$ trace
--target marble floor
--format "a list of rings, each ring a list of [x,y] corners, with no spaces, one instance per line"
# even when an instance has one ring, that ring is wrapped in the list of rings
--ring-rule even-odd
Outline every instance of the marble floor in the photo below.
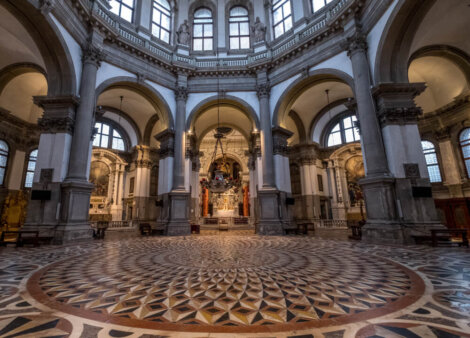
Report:
[[[109,236],[105,240],[35,248],[0,248],[0,337],[254,337],[327,337],[470,337],[470,250],[462,248],[432,248],[424,246],[378,246],[344,240],[344,234],[309,237],[292,236],[280,237],[259,237],[246,232],[222,233],[210,232],[188,237],[142,237],[129,234]]]

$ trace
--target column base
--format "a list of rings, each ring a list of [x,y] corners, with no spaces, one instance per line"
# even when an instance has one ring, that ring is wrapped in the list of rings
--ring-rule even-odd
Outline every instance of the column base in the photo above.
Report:
[[[258,191],[258,194],[259,218],[256,224],[256,233],[260,235],[276,236],[280,235],[284,235],[284,231],[283,227],[282,222],[279,215],[279,209],[280,205],[279,192],[277,189],[269,189],[264,188],[264,189]]]
[[[436,224],[430,223],[425,224],[399,223],[389,223],[368,221],[362,229],[362,241],[373,244],[407,245],[411,245],[416,244],[413,236],[430,236],[430,230],[447,229],[444,225],[437,223]]]
[[[169,193],[169,219],[166,225],[165,234],[168,236],[185,236],[191,234],[191,230],[189,220],[189,212],[190,194],[183,190],[181,191],[175,190]]]

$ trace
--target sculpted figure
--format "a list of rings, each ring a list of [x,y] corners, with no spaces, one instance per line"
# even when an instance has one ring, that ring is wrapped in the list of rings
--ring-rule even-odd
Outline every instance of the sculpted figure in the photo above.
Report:
[[[255,44],[256,43],[265,41],[266,27],[263,23],[260,22],[260,18],[258,17],[257,17],[254,24],[253,24],[251,28],[253,35]]]
[[[190,28],[186,19],[184,21],[180,26],[177,32],[178,38],[178,43],[185,45],[189,45],[191,37]]]

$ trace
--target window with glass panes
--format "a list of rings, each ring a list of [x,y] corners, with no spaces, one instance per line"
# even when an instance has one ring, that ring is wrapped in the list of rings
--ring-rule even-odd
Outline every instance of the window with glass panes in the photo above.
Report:
[[[152,25],[152,35],[169,44],[170,36],[170,31],[171,11],[170,13],[171,8],[167,0],[153,0]]]
[[[274,0],[272,8],[273,12],[273,19],[274,37],[277,38],[282,35],[287,31],[291,29],[293,25],[292,22],[292,13],[291,4],[290,0]]]
[[[29,155],[27,168],[25,180],[25,185],[23,185],[27,188],[31,188],[33,183],[34,174],[37,160],[38,150],[36,149],[32,151],[31,151]]]
[[[93,146],[98,147],[105,148],[109,148],[124,151],[125,149],[125,144],[123,139],[120,133],[109,125],[98,121],[95,125],[97,132],[93,141]]]
[[[333,1],[334,0],[312,0],[313,12],[315,12],[321,9],[327,5],[329,3]]]
[[[213,51],[213,22],[212,13],[210,9],[206,8],[200,8],[194,13],[193,30],[193,51]]]
[[[0,141],[0,185],[3,185],[4,183],[8,161],[9,149],[8,145],[5,141],[1,140]]]
[[[327,146],[334,146],[343,144],[348,143],[360,141],[360,136],[356,127],[355,124],[357,120],[356,116],[352,115],[344,118],[332,128],[329,134],[327,141]]]
[[[470,128],[466,128],[461,132],[459,140],[460,140],[460,145],[465,165],[467,172],[467,177],[470,177]]]
[[[111,5],[111,12],[126,20],[127,21],[132,22],[133,17],[134,5],[135,0],[110,0],[109,4]]]
[[[436,151],[433,143],[428,141],[423,141],[421,142],[426,161],[429,177],[431,182],[435,183],[436,182],[442,182],[442,179],[440,170]]]
[[[230,10],[229,25],[229,35],[230,49],[246,49],[250,48],[250,41],[249,22],[248,11],[244,7],[238,6],[234,7]]]

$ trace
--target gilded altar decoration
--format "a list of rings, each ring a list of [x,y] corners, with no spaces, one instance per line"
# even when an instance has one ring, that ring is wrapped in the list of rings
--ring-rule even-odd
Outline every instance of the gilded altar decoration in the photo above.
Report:
[[[109,167],[104,163],[100,161],[94,161],[91,163],[90,174],[90,182],[94,184],[95,186],[92,192],[92,196],[107,196],[108,194],[109,179],[110,173]]]
[[[346,163],[345,167],[346,171],[346,175],[348,187],[348,191],[350,202],[351,207],[360,206],[363,202],[363,195],[362,190],[358,183],[361,178],[365,177],[365,170],[363,160],[361,156],[354,156],[349,159]]]
[[[24,223],[26,218],[27,204],[27,197],[23,191],[19,190],[20,191],[11,191],[6,198],[4,202],[2,211],[1,222],[2,228],[7,228],[11,230],[13,228],[20,228]]]

